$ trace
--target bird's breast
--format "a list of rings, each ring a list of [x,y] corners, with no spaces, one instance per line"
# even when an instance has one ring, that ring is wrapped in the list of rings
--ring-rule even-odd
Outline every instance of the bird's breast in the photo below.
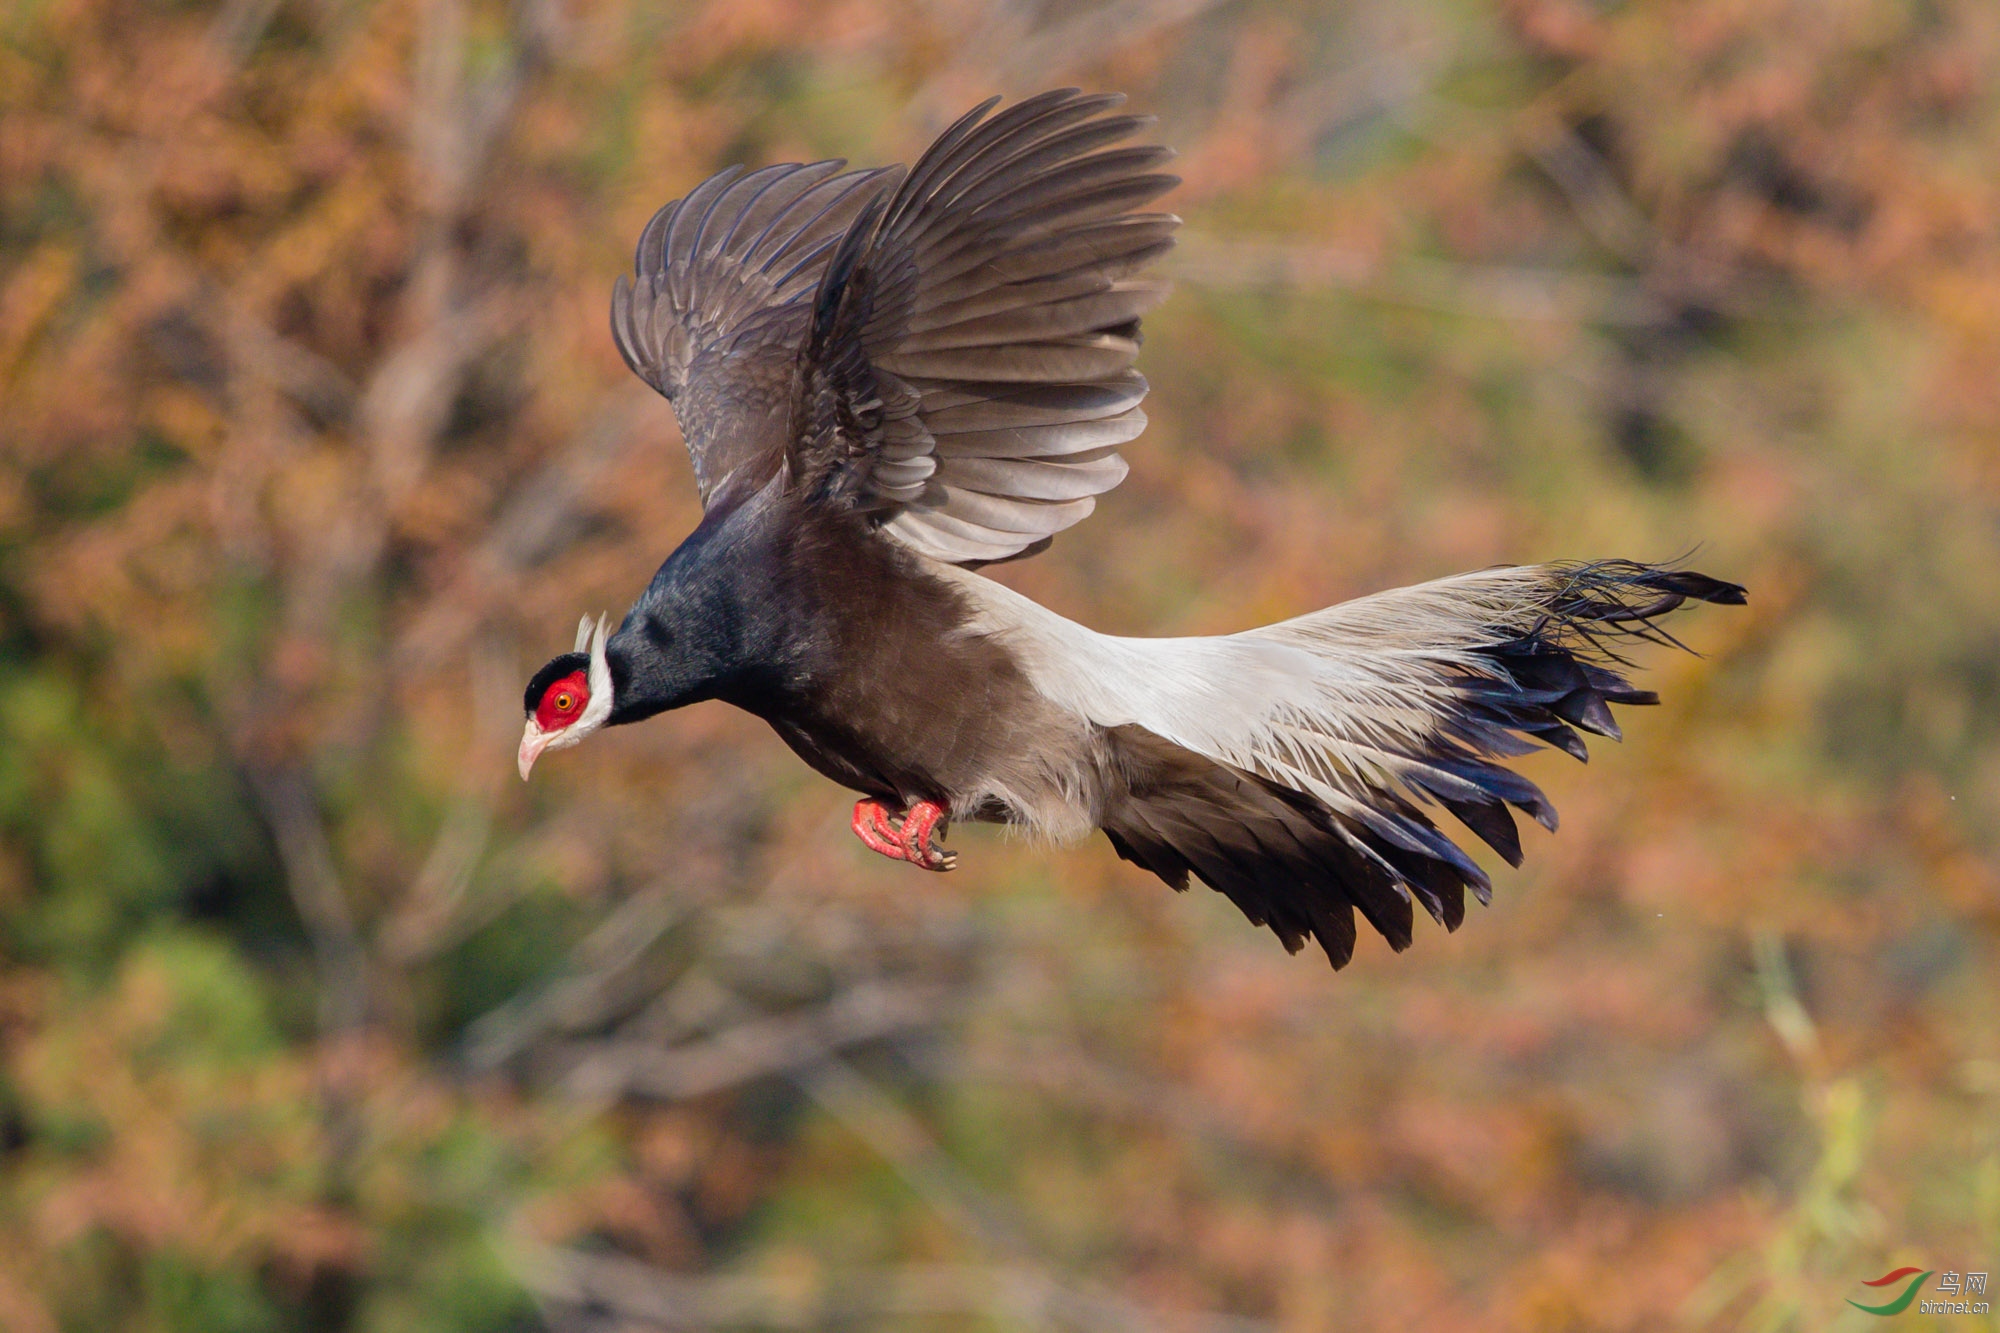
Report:
[[[788,669],[729,699],[764,718],[807,764],[844,786],[881,798],[935,801],[968,816],[999,775],[1044,765],[1038,747],[1075,744],[1075,724],[1056,717],[1001,639],[971,630],[972,612],[960,592],[872,533],[856,543],[808,539],[800,544],[813,561],[774,593],[791,625]]]

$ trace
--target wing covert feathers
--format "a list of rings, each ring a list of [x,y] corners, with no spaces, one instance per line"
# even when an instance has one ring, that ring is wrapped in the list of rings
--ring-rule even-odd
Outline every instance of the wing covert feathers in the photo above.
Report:
[[[1741,604],[1743,588],[1685,570],[1610,561],[1493,569],[1361,598],[1272,626],[1215,638],[1144,640],[1100,636],[974,574],[954,577],[977,609],[976,626],[1005,640],[1043,696],[1105,728],[1121,780],[1110,784],[1098,820],[1120,854],[1179,888],[1196,874],[1295,950],[1315,938],[1338,968],[1353,952],[1356,910],[1398,951],[1410,945],[1416,905],[1451,930],[1463,919],[1465,891],[1486,902],[1490,878],[1437,824],[1436,811],[1448,812],[1512,866],[1523,858],[1514,809],[1553,830],[1557,814],[1539,788],[1503,764],[1546,744],[1585,760],[1581,731],[1617,738],[1610,704],[1655,704],[1657,696],[1629,685],[1619,650],[1636,641],[1675,643],[1657,620],[1688,601]]]
[[[991,101],[947,129],[899,183],[858,216],[825,267],[803,366],[797,469],[833,494],[878,513],[886,533],[935,560],[971,564],[1016,556],[1083,518],[1126,471],[1114,450],[1142,431],[1145,384],[1135,371],[1139,317],[1165,296],[1165,286],[1137,273],[1171,246],[1172,215],[1131,212],[1177,183],[1154,169],[1171,156],[1165,148],[1110,148],[1149,124],[1144,118],[1108,114],[1122,99],[1063,90],[1030,98],[989,116]]]

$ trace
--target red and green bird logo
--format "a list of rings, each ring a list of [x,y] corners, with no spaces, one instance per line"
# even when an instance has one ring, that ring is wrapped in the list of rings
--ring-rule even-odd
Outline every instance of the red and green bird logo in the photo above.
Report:
[[[1914,1266],[1907,1266],[1891,1271],[1876,1279],[1865,1281],[1863,1285],[1875,1288],[1883,1288],[1907,1278],[1911,1279],[1899,1295],[1889,1302],[1879,1305],[1868,1305],[1849,1299],[1847,1303],[1862,1311],[1877,1316],[1892,1316],[1900,1313],[1909,1307],[1924,1284],[1935,1270],[1920,1270]]]

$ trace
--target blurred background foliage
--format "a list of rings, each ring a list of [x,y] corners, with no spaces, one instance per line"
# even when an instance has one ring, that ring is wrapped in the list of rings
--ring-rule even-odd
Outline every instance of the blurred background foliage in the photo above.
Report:
[[[14,0],[0,21],[0,1328],[54,1330],[1862,1328],[1843,1300],[1887,1266],[2000,1267],[2000,9],[1986,0],[826,0]],[[966,104],[1068,82],[1127,90],[1183,154],[1177,296],[1148,324],[1152,425],[1098,516],[1001,578],[1107,631],[1224,632],[1385,586],[1503,561],[1683,553],[1753,589],[1746,612],[1702,610],[1677,626],[1701,655],[1648,658],[1665,700],[1583,770],[1556,755],[1527,762],[1566,817],[1462,932],[1362,951],[1343,975],[1283,951],[1205,891],[1177,898],[1095,847],[1042,851],[966,828],[952,877],[895,869],[846,836],[846,802],[749,718],[704,704],[511,776],[520,684],[587,612],[624,607],[697,514],[670,413],[623,369],[606,333],[606,296],[648,214],[728,162],[905,158]]]

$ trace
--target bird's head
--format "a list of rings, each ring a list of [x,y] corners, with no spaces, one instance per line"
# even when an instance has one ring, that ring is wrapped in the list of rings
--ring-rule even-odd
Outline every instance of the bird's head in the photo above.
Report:
[[[612,711],[614,688],[606,650],[607,630],[603,616],[593,623],[587,615],[579,622],[574,650],[549,661],[531,679],[525,693],[526,726],[518,754],[518,769],[524,782],[537,759],[543,752],[572,746],[603,725]]]

